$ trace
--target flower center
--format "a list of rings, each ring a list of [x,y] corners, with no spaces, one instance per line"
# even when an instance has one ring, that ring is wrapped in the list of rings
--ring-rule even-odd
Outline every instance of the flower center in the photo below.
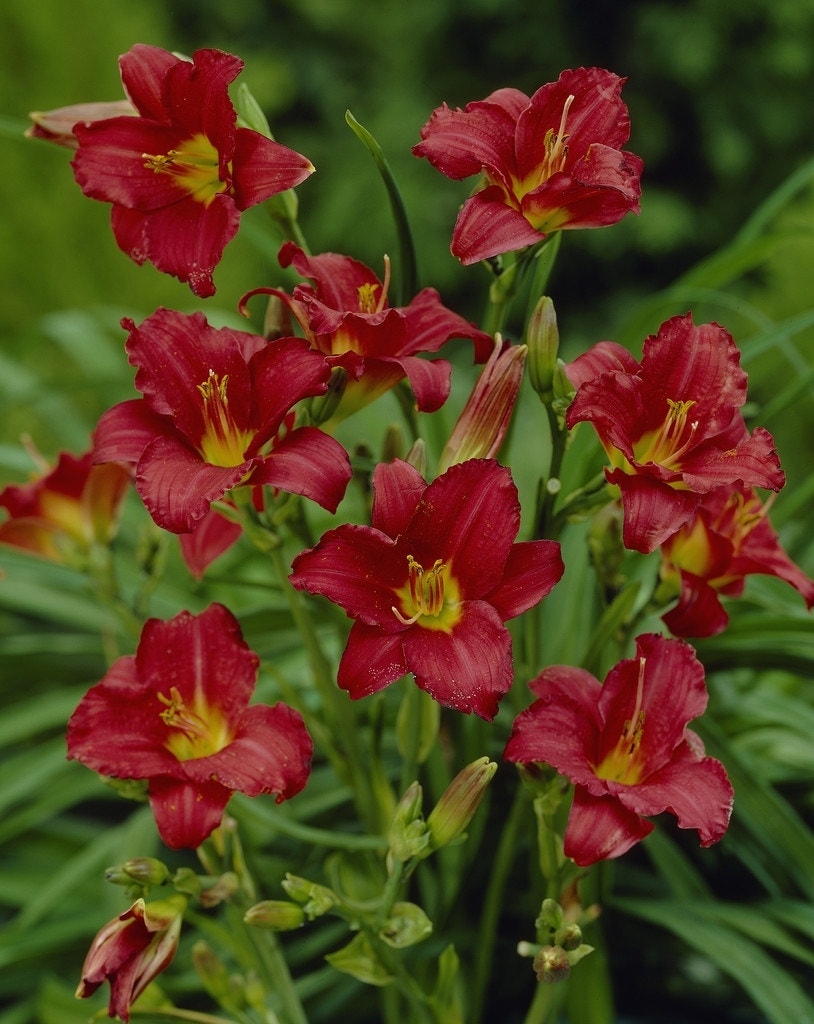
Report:
[[[203,133],[197,133],[178,147],[170,150],[165,154],[154,155],[143,153],[144,166],[158,174],[172,175],[179,187],[189,193],[190,197],[208,206],[216,195],[229,189],[228,182],[220,180],[220,165],[218,151]]]
[[[407,555],[408,575],[406,584],[397,592],[401,600],[402,612],[394,605],[391,610],[403,625],[412,625],[422,619],[421,625],[426,628],[450,631],[460,618],[460,606],[458,586],[442,559],[437,559],[428,571],[411,555]]]
[[[165,707],[158,715],[170,731],[163,745],[180,761],[209,756],[216,753],[228,745],[232,738],[226,723],[219,714],[210,713],[206,718],[187,707],[177,688],[172,686],[169,698],[158,692],[158,698]]]
[[[203,457],[210,465],[228,467],[242,464],[245,460],[245,452],[252,439],[252,434],[239,429],[229,408],[227,392],[228,374],[221,378],[210,368],[208,380],[196,386],[203,399],[204,432],[200,444],[200,450]]]
[[[564,104],[559,127],[556,132],[549,128],[544,137],[544,153],[539,172],[539,184],[555,174],[563,170],[567,161],[568,151],[567,141],[569,137],[565,132],[566,122],[570,107],[575,99],[574,95],[569,95]]]
[[[639,755],[639,751],[644,734],[645,713],[642,706],[645,667],[647,659],[639,658],[636,701],[630,719],[626,720],[620,737],[615,746],[609,751],[595,770],[595,774],[599,778],[627,785],[636,785],[641,781],[643,769]]]
[[[391,265],[389,255],[384,255],[384,280],[383,285],[370,282],[362,284],[357,288],[358,304],[358,312],[364,314],[372,314],[381,312],[387,301],[391,272]],[[379,292],[378,300],[375,296]]]
[[[692,445],[699,424],[697,420],[688,423],[688,414],[691,407],[695,404],[694,400],[677,400],[667,399],[668,412],[662,424],[657,430],[646,433],[634,444],[634,455],[638,464],[655,463],[669,470],[678,471],[680,467],[680,459]]]

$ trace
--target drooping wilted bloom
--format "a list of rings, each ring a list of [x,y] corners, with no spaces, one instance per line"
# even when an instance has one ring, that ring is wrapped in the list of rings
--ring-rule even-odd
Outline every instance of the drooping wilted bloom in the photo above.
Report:
[[[736,597],[743,593],[745,577],[752,574],[772,575],[787,582],[799,591],[810,610],[814,605],[814,583],[787,555],[767,517],[767,504],[762,502],[753,489],[735,488],[718,488],[703,497],[694,517],[661,546],[662,577],[665,582],[673,582],[678,593],[678,604],[661,617],[676,636],[703,637],[714,635],[726,628],[729,617],[719,599],[721,595]]]
[[[86,693],[68,723],[68,757],[112,778],[148,780],[149,799],[161,837],[170,848],[197,847],[218,826],[233,790],[252,796],[276,793],[278,802],[301,791],[309,775],[312,744],[299,712],[284,704],[248,706],[256,682],[259,659],[244,642],[238,622],[224,606],[215,603],[197,616],[185,611],[167,621],[151,619],[145,624],[135,656],[119,657],[104,678]]]
[[[129,472],[126,467],[116,462],[94,466],[91,451],[79,456],[62,452],[54,468],[48,468],[37,478],[29,483],[7,486],[0,494],[0,508],[6,509],[10,516],[0,524],[0,543],[30,551],[52,561],[74,563],[82,560],[93,544],[108,544],[115,533],[120,507],[130,482]]]
[[[190,532],[217,500],[236,487],[264,485],[303,495],[334,512],[352,473],[347,454],[336,440],[314,427],[294,427],[292,407],[303,398],[326,393],[331,367],[302,339],[284,338],[274,342],[229,328],[213,329],[201,313],[189,315],[161,308],[138,327],[129,318],[121,321],[130,334],[126,347],[131,362],[138,367],[135,382],[144,397],[120,403],[102,415],[94,435],[96,461],[119,460],[135,465],[135,486],[156,524],[174,533]]]
[[[157,976],[169,966],[177,951],[183,915],[187,902],[184,896],[174,895],[165,899],[147,902],[140,898],[126,911],[106,924],[97,934],[86,957],[82,970],[82,979],[76,991],[76,998],[88,998],[106,981],[110,983],[109,1016],[129,1022],[131,1005]]]
[[[609,673],[603,685],[584,669],[557,665],[544,670],[530,685],[538,699],[517,717],[503,757],[522,764],[547,763],[574,783],[575,791],[564,839],[564,852],[582,866],[621,855],[654,829],[649,817],[668,811],[676,816],[680,827],[697,829],[703,847],[719,841],[727,829],[734,795],[722,763],[705,755],[702,742],[686,725],[705,711],[707,694],[703,669],[689,644],[647,633],[636,639],[636,657],[619,662]]]
[[[422,141],[412,149],[450,179],[461,179],[482,174],[482,184],[464,204],[454,228],[451,251],[465,265],[540,242],[548,233],[558,230],[607,226],[617,222],[628,212],[639,212],[641,158],[621,149],[630,136],[629,114],[619,95],[625,80],[599,67],[563,71],[557,82],[542,86],[531,97],[513,88],[498,89],[482,101],[470,102],[464,110],[440,106],[421,130]]]
[[[148,262],[187,283],[195,294],[204,297],[215,293],[211,273],[238,229],[241,212],[301,182],[315,169],[305,157],[251,129],[237,126],[237,116],[227,90],[244,66],[238,57],[213,49],[199,49],[189,61],[157,47],[137,43],[119,62],[124,90],[140,116],[122,116],[79,122],[72,128],[79,147],[72,163],[76,180],[87,196],[112,204],[112,226],[117,245],[137,263]]]
[[[612,464],[605,472],[608,481],[620,488],[624,517],[623,542],[628,548],[647,553],[655,549],[692,518],[702,496],[717,487],[737,485],[780,490],[785,482],[770,433],[759,427],[750,436],[740,410],[746,398],[747,375],[739,366],[740,354],[730,334],[716,322],[695,326],[690,313],[667,320],[654,335],[645,339],[641,364],[620,345],[603,341],[566,367],[567,375],[577,391],[565,418],[569,429],[581,421],[591,421]]]
[[[445,360],[424,360],[417,353],[436,351],[451,338],[471,339],[475,344],[475,362],[485,362],[492,349],[492,338],[444,306],[434,288],[423,289],[404,307],[391,307],[388,301],[389,261],[383,282],[361,262],[333,252],[310,257],[291,241],[280,249],[279,260],[283,267],[291,266],[314,283],[296,285],[291,295],[276,289],[257,289],[248,295],[264,292],[276,295],[286,304],[312,346],[324,355],[332,367],[344,369],[348,377],[334,418],[345,417],[375,399],[406,376],[413,391],[419,411],[434,412],[445,402],[450,390],[450,364]]]
[[[338,671],[338,684],[355,699],[377,692],[406,673],[413,673],[416,683],[441,704],[491,720],[497,712],[499,700],[510,688],[513,676],[510,635],[503,623],[537,604],[554,586],[564,572],[558,543],[546,540],[514,543],[521,522],[517,492],[509,471],[492,460],[474,460],[456,465],[428,485],[410,464],[398,460],[377,466],[373,476],[374,499],[371,526],[343,525],[326,533],[317,546],[296,557],[290,579],[295,587],[328,597],[355,619]]]

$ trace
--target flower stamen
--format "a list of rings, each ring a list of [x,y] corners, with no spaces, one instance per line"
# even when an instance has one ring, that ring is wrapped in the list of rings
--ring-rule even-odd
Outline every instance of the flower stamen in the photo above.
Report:
[[[200,449],[203,456],[209,464],[225,467],[239,465],[245,461],[245,451],[251,439],[250,435],[239,429],[229,408],[227,388],[229,378],[226,374],[221,379],[210,367],[208,379],[196,386],[203,400],[204,432],[201,441]]]
[[[678,470],[681,458],[692,445],[699,424],[698,420],[687,423],[689,410],[695,404],[695,400],[679,400],[667,399],[668,412],[660,428],[652,434],[646,434],[638,443],[635,452],[636,459],[639,464],[654,463],[671,470]],[[689,433],[685,438],[685,432],[689,425]]]
[[[428,572],[412,555],[407,555],[409,600],[416,613],[407,618],[393,605],[392,610],[400,622],[405,625],[412,625],[425,615],[433,617],[438,616],[444,607],[445,587],[444,572],[446,567],[442,559],[437,559]]]

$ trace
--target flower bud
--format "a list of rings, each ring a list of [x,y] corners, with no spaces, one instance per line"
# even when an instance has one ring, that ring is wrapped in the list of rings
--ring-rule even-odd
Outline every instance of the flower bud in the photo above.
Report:
[[[247,909],[243,919],[245,923],[252,926],[271,929],[275,931],[287,931],[297,929],[305,923],[305,912],[302,906],[294,902],[278,900],[264,900]]]
[[[507,431],[520,386],[527,349],[525,345],[515,346],[501,341],[500,336],[496,335],[494,349],[483,369],[453,429],[441,455],[438,468],[439,475],[453,465],[472,459],[495,457]]]
[[[340,903],[338,896],[328,887],[310,881],[304,878],[287,873],[285,879],[281,882],[282,887],[291,899],[302,905],[305,915],[311,920],[324,914]]]
[[[430,837],[422,815],[423,789],[415,780],[408,788],[397,804],[387,835],[388,844],[393,857],[400,861],[405,862],[416,856],[420,856],[427,847]]]
[[[110,867],[105,870],[105,879],[113,884],[124,885],[130,885],[134,883],[143,886],[161,885],[169,878],[170,872],[164,863],[155,858],[149,857],[127,859],[123,864]]]
[[[559,347],[559,335],[556,314],[552,300],[547,296],[542,296],[537,304],[527,327],[526,338],[529,353],[528,360],[529,379],[535,391],[545,402],[553,398],[553,383]]]
[[[135,116],[139,111],[127,100],[106,102],[87,102],[64,107],[45,112],[35,111],[28,115],[33,124],[24,133],[26,137],[47,141],[71,149],[78,149],[78,143],[72,128],[78,123],[88,124],[97,121],[119,116]]]
[[[579,948],[582,944],[582,931],[578,924],[574,922],[567,922],[555,931],[554,942],[567,952],[573,951]]]
[[[374,949],[370,941],[364,933],[360,932],[346,946],[341,949],[326,955],[325,960],[338,970],[348,974],[360,981],[375,986],[384,986],[389,984],[395,979],[377,957]]]
[[[553,934],[564,925],[564,916],[562,908],[558,902],[550,898],[543,899],[540,913],[535,922],[535,927],[538,931],[543,930],[547,930]]]
[[[497,770],[497,764],[485,756],[475,761],[462,770],[452,781],[435,806],[427,819],[427,827],[430,834],[428,853],[447,845],[462,834],[471,820],[481,801],[488,785]]]

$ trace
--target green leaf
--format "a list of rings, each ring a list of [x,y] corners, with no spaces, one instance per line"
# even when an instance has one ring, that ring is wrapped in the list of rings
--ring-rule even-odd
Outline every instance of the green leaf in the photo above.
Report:
[[[348,109],[345,114],[346,123],[370,152],[378,168],[387,191],[397,232],[400,255],[400,283],[397,293],[397,301],[392,305],[405,305],[417,292],[417,273],[416,254],[405,206],[398,187],[380,146],[370,132],[355,119]]]
[[[667,929],[706,957],[741,986],[770,1024],[814,1024],[814,1005],[792,975],[769,957],[761,945],[718,920],[706,919],[715,916],[713,910],[698,912],[685,902],[651,901],[631,899],[614,900],[614,905],[625,912]]]

